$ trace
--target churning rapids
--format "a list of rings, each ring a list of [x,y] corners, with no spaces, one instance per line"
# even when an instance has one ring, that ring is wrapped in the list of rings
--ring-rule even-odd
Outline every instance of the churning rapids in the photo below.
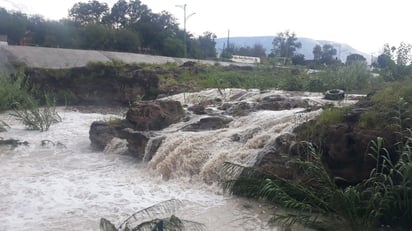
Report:
[[[0,133],[3,139],[17,139],[29,143],[18,147],[0,146],[0,230],[12,230],[16,231],[31,230],[99,230],[99,218],[104,217],[117,225],[134,212],[171,198],[188,201],[189,205],[176,215],[181,218],[204,223],[209,230],[276,230],[278,229],[268,224],[270,209],[260,204],[223,194],[217,183],[221,167],[224,161],[228,161],[244,165],[253,165],[258,152],[269,141],[281,133],[289,131],[302,119],[301,108],[279,111],[255,111],[246,116],[234,118],[227,128],[210,131],[184,132],[179,129],[191,122],[199,120],[200,116],[193,115],[190,121],[177,123],[160,132],[166,138],[149,163],[139,163],[131,156],[97,152],[90,147],[89,130],[92,122],[98,120],[107,120],[120,115],[92,113],[83,113],[69,108],[59,108],[58,112],[62,118],[62,122],[52,125],[48,132],[28,131],[7,113],[1,114],[0,118],[10,126],[7,132]],[[223,96],[218,90],[213,89],[195,93],[179,95],[168,97],[188,105],[204,100]],[[257,90],[230,89],[224,91],[224,100],[240,100],[255,101],[264,96]],[[322,94],[292,93],[309,100],[315,104],[323,102]],[[231,137],[235,134],[252,137],[246,142],[232,142]],[[293,94],[273,90],[264,94]],[[305,119],[315,115],[320,111],[305,113]]]

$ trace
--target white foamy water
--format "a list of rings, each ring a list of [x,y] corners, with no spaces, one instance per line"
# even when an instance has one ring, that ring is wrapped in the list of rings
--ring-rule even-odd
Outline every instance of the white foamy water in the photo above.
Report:
[[[278,111],[257,111],[245,116],[234,118],[227,128],[212,131],[184,132],[179,129],[198,120],[203,116],[193,115],[190,121],[177,123],[158,133],[166,138],[149,163],[140,163],[133,157],[94,151],[90,146],[89,129],[92,122],[113,117],[109,115],[76,112],[60,108],[59,112],[63,122],[53,125],[48,132],[28,131],[6,113],[0,115],[0,119],[12,126],[8,131],[0,134],[3,139],[13,138],[30,143],[13,148],[0,145],[0,230],[26,231],[31,230],[53,231],[58,230],[99,230],[99,220],[102,216],[118,225],[125,219],[135,212],[165,200],[174,199],[184,200],[189,205],[177,214],[180,218],[204,223],[209,230],[237,231],[242,230],[278,230],[269,224],[270,209],[258,203],[222,194],[221,190],[216,183],[220,178],[220,172],[223,162],[228,161],[244,165],[253,165],[258,152],[269,142],[281,133],[289,131],[303,118],[309,118],[319,112],[297,116],[302,109]],[[244,91],[239,89],[221,90],[211,89],[200,93],[182,94],[170,97],[189,105],[219,97],[226,101],[240,101],[256,102],[267,94],[287,94],[276,90],[262,94],[257,90]],[[320,94],[301,93],[300,97],[307,98],[316,103],[322,101]]]
[[[267,225],[268,216],[258,204],[221,195],[216,186],[209,186],[200,181],[195,181],[183,177],[166,181],[149,173],[144,165],[137,162],[133,157],[118,155],[111,155],[93,151],[90,147],[88,135],[90,125],[93,121],[111,117],[98,114],[89,114],[60,110],[63,122],[53,125],[48,132],[26,131],[23,126],[5,114],[1,115],[1,119],[8,123],[11,127],[8,132],[0,133],[0,137],[17,139],[30,142],[28,146],[20,146],[14,149],[3,146],[0,150],[0,230],[51,230],[98,230],[98,224],[100,217],[105,217],[117,225],[134,212],[162,201],[174,198],[192,202],[190,207],[181,212],[181,218],[205,223],[209,230],[277,230]],[[42,146],[42,140],[52,141]]]

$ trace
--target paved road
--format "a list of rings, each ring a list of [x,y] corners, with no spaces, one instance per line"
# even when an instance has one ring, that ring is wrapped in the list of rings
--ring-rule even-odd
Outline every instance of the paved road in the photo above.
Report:
[[[47,68],[52,68],[56,69],[78,67],[84,66],[90,62],[108,62],[116,60],[120,60],[127,63],[144,63],[159,64],[171,62],[181,64],[187,61],[194,61],[209,64],[217,63],[215,61],[190,59],[148,55],[132,53],[112,52],[105,51],[66,49],[56,48],[35,47],[23,46],[4,46],[0,46],[0,71],[9,67],[11,62],[21,62],[30,67]],[[218,62],[222,65],[229,65],[234,63],[224,62]],[[249,64],[235,64],[238,65],[251,65]]]

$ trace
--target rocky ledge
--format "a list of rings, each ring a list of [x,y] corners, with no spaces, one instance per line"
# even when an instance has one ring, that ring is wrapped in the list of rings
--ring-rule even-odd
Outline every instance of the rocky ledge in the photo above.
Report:
[[[267,145],[259,154],[255,167],[264,173],[290,179],[294,177],[295,171],[292,166],[288,165],[288,161],[294,158],[300,157],[302,154],[301,149],[302,141],[308,141],[314,144],[321,153],[323,162],[338,184],[343,185],[348,185],[355,184],[369,177],[370,172],[376,165],[375,160],[369,155],[371,142],[378,137],[382,137],[385,141],[385,148],[391,153],[396,153],[395,149],[398,139],[393,133],[386,130],[360,128],[354,125],[359,121],[361,113],[369,110],[372,104],[368,99],[364,99],[355,104],[344,116],[343,122],[331,125],[326,125],[314,120],[304,123],[296,128],[292,133],[284,134],[277,137],[273,143]]]
[[[147,144],[151,137],[157,136],[153,130],[159,130],[168,126],[181,120],[185,114],[182,106],[179,101],[167,100],[156,100],[152,101],[142,101],[133,103],[127,113],[126,119],[122,120],[106,121],[96,121],[92,123],[89,133],[89,137],[91,141],[92,146],[98,150],[104,150],[109,143],[114,138],[118,138],[127,141],[128,152],[140,159],[143,159],[146,147]]]
[[[259,110],[287,110],[298,107],[303,108],[311,107],[306,99],[286,97],[274,94],[263,98],[258,102],[234,101],[223,103],[223,99],[216,99],[199,103],[184,109],[179,101],[171,100],[163,100],[137,101],[132,104],[126,114],[126,118],[121,120],[107,121],[97,121],[92,123],[89,133],[90,140],[93,147],[99,150],[104,150],[109,144],[114,145],[125,143],[127,144],[127,152],[135,156],[139,159],[150,160],[163,140],[163,138],[158,131],[166,128],[174,123],[183,122],[179,130],[185,132],[196,132],[226,128],[234,117],[247,115],[251,112]],[[194,120],[190,118],[199,118]],[[110,142],[118,142],[115,144]]]

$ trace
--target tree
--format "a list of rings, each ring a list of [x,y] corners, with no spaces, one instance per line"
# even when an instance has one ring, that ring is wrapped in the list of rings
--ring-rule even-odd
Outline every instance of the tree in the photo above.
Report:
[[[152,14],[150,9],[149,9],[147,5],[143,4],[142,4],[140,0],[130,0],[129,3],[128,8],[128,12],[129,22],[130,24],[138,22],[142,17],[150,17],[151,13]]]
[[[319,62],[322,56],[322,47],[320,45],[316,45],[313,49],[313,53],[315,62]]]
[[[346,60],[346,64],[352,64],[358,62],[366,62],[366,58],[359,54],[354,53],[356,54],[351,54],[347,56]]]
[[[128,2],[125,0],[118,0],[113,6],[111,10],[109,15],[104,18],[104,23],[113,25],[117,29],[121,28],[125,28],[130,25],[138,22],[141,18],[145,18],[147,20],[153,18],[153,14],[149,8],[144,4],[142,4],[140,0],[132,0]]]
[[[184,57],[184,46],[183,41],[178,39],[174,37],[167,37],[163,42],[162,50],[162,54],[166,56],[183,57]]]
[[[128,3],[124,0],[119,0],[119,1],[115,3],[111,9],[110,14],[105,17],[103,21],[107,24],[112,24],[116,29],[125,28],[126,25],[128,20],[127,15],[129,7]]]
[[[6,9],[2,8],[0,8],[0,34],[5,34],[8,36],[8,40],[9,44],[14,45],[18,45],[20,42],[21,38],[23,38],[27,30],[28,26],[28,19],[26,15],[20,12],[15,12],[9,13]]]
[[[325,64],[329,65],[337,62],[337,60],[333,57],[337,55],[337,50],[330,44],[324,44],[323,46],[317,45],[315,45],[313,49],[314,61],[318,64]]]
[[[377,61],[379,69],[380,68],[384,69],[388,67],[389,67],[390,63],[393,63],[393,60],[386,54],[381,54],[380,56],[379,54]]]
[[[124,29],[122,30],[116,30],[114,33],[113,41],[110,45],[113,49],[117,51],[128,52],[135,52],[139,51],[140,44],[139,35],[139,34],[130,30]]]
[[[262,57],[266,57],[266,53],[265,50],[261,44],[254,44],[254,46],[252,47],[248,46],[244,47],[235,47],[234,50],[234,54],[243,56]]]
[[[297,54],[293,56],[292,59],[292,64],[295,65],[305,65],[305,58],[303,54]]]
[[[396,53],[397,59],[397,64],[403,66],[405,66],[409,64],[411,60],[411,52],[412,46],[411,44],[407,44],[403,42],[401,42],[397,50],[397,55]]]
[[[139,33],[142,46],[145,48],[150,49],[156,53],[162,55],[165,47],[164,45],[165,39],[169,39],[167,42],[169,45],[171,41],[170,38],[177,38],[183,40],[183,32],[180,32],[176,19],[169,13],[164,11],[159,14],[150,13],[141,17],[138,22],[132,24],[127,28],[129,28]],[[190,38],[189,34],[186,38]]]
[[[216,35],[211,32],[204,32],[203,35],[199,36],[197,40],[195,40],[190,44],[192,44],[192,48],[193,49],[189,50],[189,55],[195,58],[216,58],[216,51],[215,44],[216,46],[215,38],[216,40]],[[195,45],[193,45],[194,42]]]
[[[90,23],[101,23],[104,16],[108,14],[109,9],[106,3],[101,3],[95,0],[85,3],[79,2],[75,4],[74,5],[69,11],[69,16],[79,25],[84,26]]]
[[[113,42],[113,37],[112,30],[106,26],[105,25],[97,24],[89,24],[84,27],[81,30],[82,37],[81,42],[81,48],[84,49],[103,50],[107,50],[111,48],[112,48]]]
[[[322,46],[321,63],[331,65],[329,64],[333,64],[335,61],[334,56],[336,56],[337,52],[337,50],[332,46],[334,45],[329,44],[325,44]]]
[[[272,43],[273,44],[272,55],[276,57],[281,57],[285,58],[285,62],[286,64],[286,59],[288,59],[292,57],[295,53],[298,48],[301,48],[301,43],[296,40],[298,40],[295,33],[293,31],[292,33],[288,30],[284,31],[286,32],[281,32],[277,34],[277,37],[275,37]]]

